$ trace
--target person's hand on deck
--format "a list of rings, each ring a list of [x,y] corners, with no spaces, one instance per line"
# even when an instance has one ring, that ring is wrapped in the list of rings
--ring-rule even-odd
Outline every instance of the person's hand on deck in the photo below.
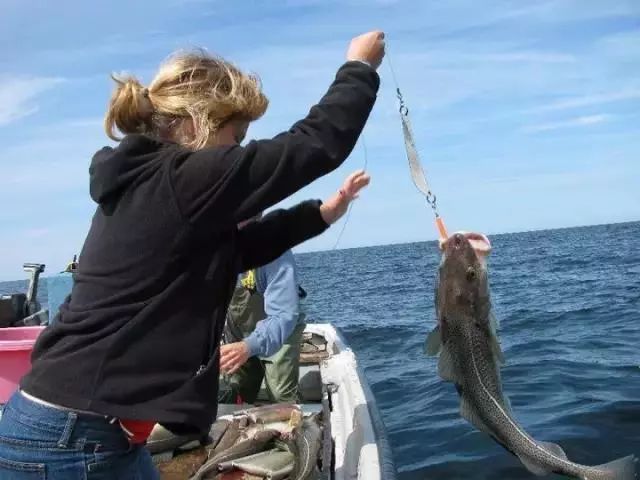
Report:
[[[220,370],[226,374],[233,374],[249,360],[249,350],[248,345],[243,341],[238,342],[222,345],[220,348]]]

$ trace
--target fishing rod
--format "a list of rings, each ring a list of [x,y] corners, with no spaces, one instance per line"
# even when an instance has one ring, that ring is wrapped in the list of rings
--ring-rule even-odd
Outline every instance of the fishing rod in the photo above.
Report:
[[[432,192],[427,181],[415,144],[413,132],[409,116],[409,110],[404,101],[391,60],[388,50],[386,51],[386,57],[396,89],[396,96],[399,102],[399,112],[401,119],[404,141],[411,175],[413,182],[416,187],[425,197],[427,203],[434,211],[436,227],[441,240],[446,240],[448,235],[444,221],[438,212],[436,195]]]

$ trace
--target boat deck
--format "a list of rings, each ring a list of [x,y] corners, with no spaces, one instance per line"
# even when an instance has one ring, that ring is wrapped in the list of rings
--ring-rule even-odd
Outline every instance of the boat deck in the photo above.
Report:
[[[305,330],[301,352],[301,362],[299,382],[300,406],[305,415],[322,412],[323,428],[322,448],[318,457],[318,467],[323,479],[339,480],[354,479],[376,480],[381,479],[395,480],[395,470],[385,432],[375,400],[351,350],[337,330],[329,324],[308,324]],[[154,459],[158,465],[163,480],[181,480],[189,478],[206,459],[211,445],[215,445],[220,436],[218,421],[227,421],[237,412],[252,407],[247,405],[219,404],[218,420],[212,427],[208,445],[201,445],[197,440],[187,445],[154,452]],[[267,404],[267,395],[263,385],[257,404]],[[155,447],[150,443],[149,447],[152,451]]]
[[[188,478],[206,461],[212,446],[219,440],[218,423],[227,421],[239,412],[258,405],[267,405],[269,401],[264,382],[255,405],[222,403],[218,405],[218,420],[212,427],[209,437],[204,445],[198,440],[189,440],[181,445],[177,445],[181,440],[165,432],[161,440],[151,440],[149,446],[154,459],[160,471],[162,480],[183,480]],[[321,375],[321,363],[330,357],[327,341],[321,335],[305,332],[301,346],[299,384],[299,394],[301,401],[299,405],[305,416],[322,412],[323,385]],[[329,436],[325,444],[330,446],[332,443]],[[332,456],[330,452],[328,456],[329,462]],[[329,430],[324,429],[328,436]]]

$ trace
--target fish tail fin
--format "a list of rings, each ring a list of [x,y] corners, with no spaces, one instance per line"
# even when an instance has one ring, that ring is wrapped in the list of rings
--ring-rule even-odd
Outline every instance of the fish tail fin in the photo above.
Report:
[[[593,467],[593,468],[598,470],[600,474],[599,478],[610,480],[634,480],[637,478],[636,473],[636,465],[638,460],[633,454],[625,457],[617,459],[613,461]]]

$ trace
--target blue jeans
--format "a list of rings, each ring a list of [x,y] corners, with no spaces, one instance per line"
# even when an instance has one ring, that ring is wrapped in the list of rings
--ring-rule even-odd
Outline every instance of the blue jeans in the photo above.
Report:
[[[130,444],[117,422],[112,424],[105,417],[82,414],[58,409],[35,403],[17,391],[5,406],[0,419],[0,480],[101,480],[105,479],[132,480],[159,480],[159,474],[148,452],[144,446]]]

